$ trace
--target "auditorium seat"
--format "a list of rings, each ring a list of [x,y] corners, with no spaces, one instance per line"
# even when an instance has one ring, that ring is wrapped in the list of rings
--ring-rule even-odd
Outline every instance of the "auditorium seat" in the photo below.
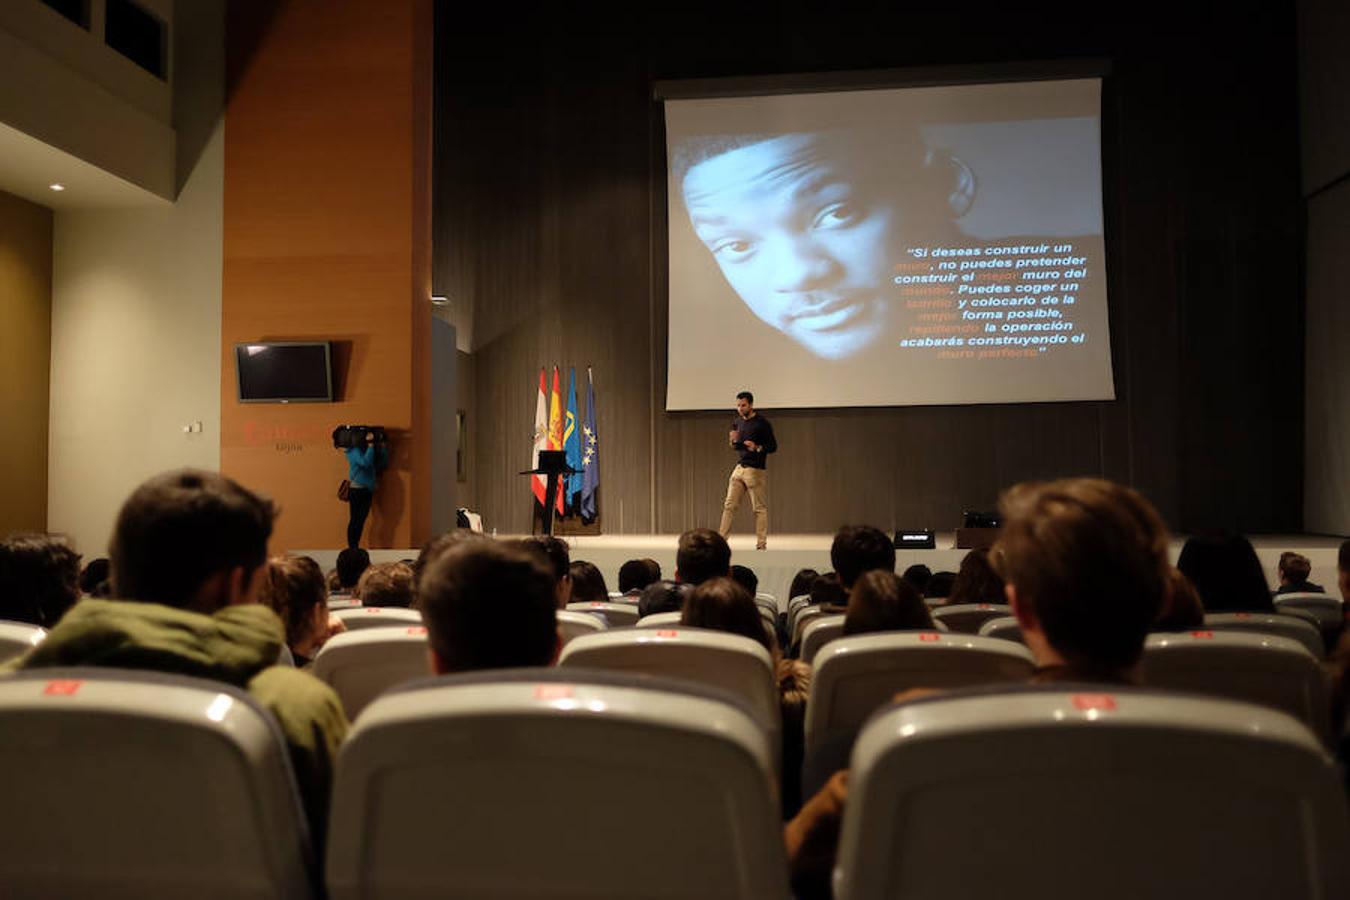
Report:
[[[1277,612],[1284,613],[1292,609],[1304,610],[1316,617],[1324,635],[1336,635],[1344,626],[1344,615],[1342,602],[1338,596],[1324,593],[1289,593],[1282,595],[1278,595],[1272,598]]]
[[[890,706],[867,724],[855,744],[835,878],[837,900],[996,898],[1003,900],[1167,900],[1350,897],[1350,838],[1345,799],[1334,765],[1306,728],[1285,714],[1248,704],[1127,689],[1048,687],[979,691]]]
[[[361,602],[348,595],[334,595],[329,598],[327,602],[328,610],[333,611],[357,608],[361,607]]]
[[[667,628],[639,628],[599,633],[576,638],[563,649],[559,662],[560,667],[580,667],[681,678],[727,690],[747,701],[761,723],[775,736],[780,732],[780,706],[771,657],[762,645],[752,639],[719,631],[696,628],[671,627]]]
[[[1028,649],[1009,641],[976,636],[930,631],[922,632],[883,632],[841,637],[825,645],[816,655],[805,717],[806,750],[854,734],[872,712],[890,701],[894,694],[913,688],[952,688],[992,683],[1023,681],[1031,676],[1035,665]]]
[[[376,701],[349,735],[338,760],[326,871],[331,900],[452,898],[558,900],[593,897],[645,900],[787,898],[788,890],[771,749],[762,730],[736,697],[700,685],[576,668],[520,670],[430,679],[393,691]]]
[[[978,634],[982,636],[1014,641],[1025,644],[1018,621],[1015,616],[1008,615],[987,620],[980,628]]]
[[[604,618],[587,613],[564,610],[558,610],[557,615],[557,628],[564,645],[577,636],[604,630],[608,627]]]
[[[41,642],[47,634],[46,630],[39,626],[26,623],[4,620],[0,620],[0,662],[14,657],[29,650]]]
[[[1205,615],[1203,628],[1216,631],[1239,631],[1272,634],[1293,639],[1301,644],[1320,661],[1325,657],[1325,647],[1319,629],[1304,619],[1289,615],[1239,612],[1235,613],[1218,613]]]
[[[1260,704],[1287,712],[1306,724],[1322,740],[1330,742],[1329,703],[1326,683],[1316,658],[1298,641],[1280,636],[1250,632],[1199,630],[1190,632],[1153,634],[1147,638],[1142,663],[1142,679],[1147,686],[1205,694]]]
[[[790,625],[790,643],[794,646],[800,646],[805,629],[813,621],[830,614],[825,612],[824,608],[820,605],[813,605],[800,608],[792,619]]]
[[[959,604],[940,607],[931,611],[933,619],[942,621],[953,632],[977,635],[982,625],[989,620],[1011,616],[1011,609],[1008,605],[979,603],[980,604]]]
[[[801,645],[800,659],[807,664],[811,664],[818,651],[829,641],[841,636],[845,618],[844,614],[816,618],[804,628]]]
[[[653,613],[641,618],[637,623],[638,628],[671,628],[679,626],[683,615],[679,610],[671,612]]]
[[[312,673],[333,688],[341,700],[348,717],[354,720],[371,701],[386,689],[396,684],[427,675],[429,671],[428,648],[425,626],[410,626],[406,628],[371,628],[337,635],[325,642],[313,662]]]
[[[603,616],[610,628],[626,627],[636,625],[639,618],[637,604],[614,602],[593,601],[587,602],[568,603],[566,609],[570,611],[585,612]]]
[[[773,594],[761,591],[755,594],[754,598],[756,603],[768,609],[770,613],[776,616],[779,611],[778,601]]]
[[[148,672],[86,668],[29,670],[0,679],[0,848],[0,893],[6,900],[139,898],[143,900],[304,898],[315,896],[311,846],[284,739],[274,721],[247,693],[222,683]]]
[[[422,624],[422,618],[419,611],[406,608],[363,606],[363,607],[333,611],[332,615],[341,620],[349,631],[375,627],[401,627],[405,628]]]

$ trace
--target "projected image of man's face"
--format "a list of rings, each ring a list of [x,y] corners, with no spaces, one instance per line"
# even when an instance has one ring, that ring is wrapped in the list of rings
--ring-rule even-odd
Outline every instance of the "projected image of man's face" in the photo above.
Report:
[[[683,194],[695,232],[713,256],[728,282],[756,316],[789,336],[820,357],[839,360],[866,348],[888,333],[891,306],[887,290],[898,212],[889,205],[879,205],[817,135],[797,134],[768,139],[718,154],[691,167],[683,180]]]

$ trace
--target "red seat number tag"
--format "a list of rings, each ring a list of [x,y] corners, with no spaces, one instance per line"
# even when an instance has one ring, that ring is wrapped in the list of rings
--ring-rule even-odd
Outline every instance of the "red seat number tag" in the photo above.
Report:
[[[407,628],[407,634],[412,635],[424,635],[428,632],[425,626],[415,626]]]
[[[1199,630],[1190,632],[1192,636],[1198,639],[1213,639],[1215,633],[1211,630]]]
[[[935,632],[925,632],[918,635],[919,640],[922,642],[935,642],[940,640],[940,634]]]
[[[1085,711],[1090,710],[1097,710],[1114,711],[1116,707],[1116,702],[1113,696],[1108,694],[1077,694],[1072,696],[1072,703],[1076,709]]]
[[[70,696],[75,694],[81,687],[83,682],[79,680],[54,680],[47,683],[43,693],[49,696]]]
[[[535,687],[534,695],[536,699],[545,700],[549,700],[568,699],[573,697],[574,691],[574,686],[569,684],[540,684]]]
[[[656,633],[658,637],[669,638],[673,638],[678,637],[678,632],[674,630],[658,630]]]
[[[374,607],[367,607],[363,610],[367,613],[375,613],[377,614],[382,612],[382,608]]]

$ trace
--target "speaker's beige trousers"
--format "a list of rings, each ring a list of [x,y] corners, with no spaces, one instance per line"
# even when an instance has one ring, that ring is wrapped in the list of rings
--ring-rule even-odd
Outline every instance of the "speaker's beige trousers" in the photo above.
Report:
[[[765,549],[768,529],[767,502],[767,472],[763,469],[748,467],[737,464],[730,476],[719,532],[726,538],[731,530],[733,517],[745,494],[749,494],[755,518],[757,548]]]

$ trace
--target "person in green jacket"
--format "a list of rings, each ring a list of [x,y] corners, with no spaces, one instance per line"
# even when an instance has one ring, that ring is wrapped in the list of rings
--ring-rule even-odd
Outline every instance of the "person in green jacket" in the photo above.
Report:
[[[0,671],[73,666],[94,666],[149,670],[216,680],[246,689],[275,718],[284,734],[316,847],[323,841],[335,758],[349,727],[339,699],[329,687],[303,671],[276,665],[285,639],[284,627],[274,612],[256,602],[275,513],[274,505],[227,478],[210,472],[183,470],[158,475],[135,490],[119,512],[110,551],[114,600],[85,599],[71,609],[36,648],[4,665]]]

